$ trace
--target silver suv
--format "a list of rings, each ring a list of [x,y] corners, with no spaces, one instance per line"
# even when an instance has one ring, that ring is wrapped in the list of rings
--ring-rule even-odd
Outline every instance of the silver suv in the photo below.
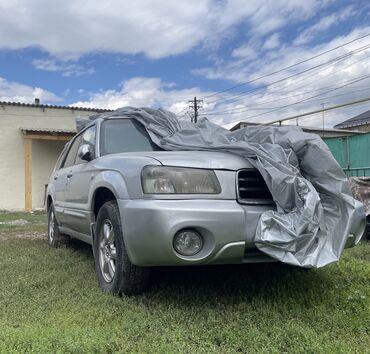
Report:
[[[273,259],[256,249],[254,243],[255,232],[260,215],[267,210],[276,208],[271,195],[261,175],[245,159],[229,153],[197,151],[165,151],[153,144],[144,127],[133,118],[99,118],[75,136],[66,146],[57,162],[49,183],[47,193],[48,225],[48,241],[50,246],[57,247],[67,241],[70,236],[92,244],[99,283],[103,290],[116,294],[135,294],[143,291],[147,285],[150,268],[154,266],[243,263],[272,261]]]

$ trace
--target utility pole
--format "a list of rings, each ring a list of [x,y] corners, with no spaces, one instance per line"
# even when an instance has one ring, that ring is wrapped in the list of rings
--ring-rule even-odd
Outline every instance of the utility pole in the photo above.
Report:
[[[322,105],[322,137],[326,136],[325,135],[325,104],[330,103],[328,102],[324,102],[320,104]]]
[[[325,132],[325,103],[322,103],[322,121],[323,129],[322,127],[323,132],[322,133],[324,138]]]
[[[193,100],[189,100],[190,106],[189,104],[189,108],[193,110],[194,112],[192,116],[191,117],[191,121],[195,123],[197,123],[197,122],[199,111],[202,107],[203,100],[198,99],[195,96]]]

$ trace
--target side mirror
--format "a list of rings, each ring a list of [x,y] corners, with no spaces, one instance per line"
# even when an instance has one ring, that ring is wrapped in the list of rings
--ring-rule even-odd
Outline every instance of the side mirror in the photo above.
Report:
[[[93,158],[93,153],[91,145],[87,144],[84,144],[80,146],[78,150],[78,154],[77,154],[80,159],[86,161],[91,161]]]

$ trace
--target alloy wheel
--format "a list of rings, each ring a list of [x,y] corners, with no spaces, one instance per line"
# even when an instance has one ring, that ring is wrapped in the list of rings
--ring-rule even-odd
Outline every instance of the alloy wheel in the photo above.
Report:
[[[55,234],[55,215],[53,210],[51,210],[49,220],[49,228],[48,233],[49,241],[51,244],[54,240]]]
[[[116,262],[117,254],[116,256],[115,236],[112,224],[107,218],[103,224],[103,226],[100,231],[99,238],[99,263],[101,272],[104,279],[107,283],[111,283],[115,275],[116,267]]]

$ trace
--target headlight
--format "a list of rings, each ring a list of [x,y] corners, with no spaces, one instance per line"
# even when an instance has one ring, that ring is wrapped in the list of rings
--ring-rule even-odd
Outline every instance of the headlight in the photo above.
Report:
[[[142,171],[142,185],[144,193],[149,194],[218,194],[222,191],[214,171],[205,169],[185,168],[162,166],[145,166]]]

